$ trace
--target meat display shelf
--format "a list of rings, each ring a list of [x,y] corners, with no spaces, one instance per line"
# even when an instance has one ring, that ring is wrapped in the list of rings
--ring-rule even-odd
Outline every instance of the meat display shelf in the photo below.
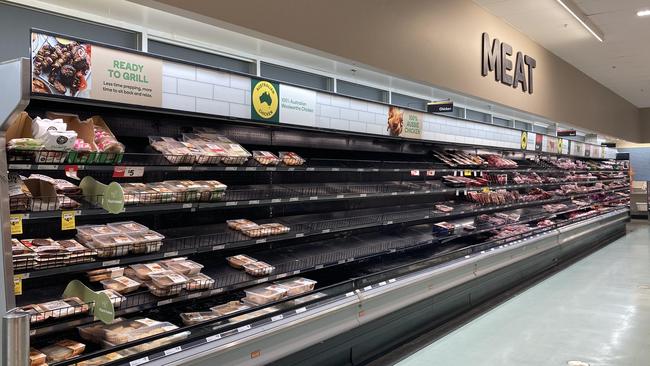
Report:
[[[215,283],[208,290],[185,291],[179,296],[167,298],[156,297],[148,291],[125,295],[126,299],[115,309],[116,317],[179,302],[213,296],[228,291],[236,290],[274,280],[348,263],[362,260],[389,253],[412,249],[432,244],[433,239],[427,228],[411,228],[400,234],[386,235],[376,233],[311,243],[298,248],[274,249],[256,253],[255,257],[272,265],[276,268],[273,275],[260,278],[251,276],[242,270],[233,269],[224,261],[202,271],[214,279]],[[32,335],[38,336],[67,329],[93,321],[91,317],[84,317],[68,321],[64,318],[59,321],[32,325]],[[54,298],[58,298],[64,287],[48,286],[21,298],[21,305],[41,302]]]
[[[551,199],[494,206],[484,206],[468,203],[454,203],[454,211],[445,213],[437,211],[429,204],[413,209],[358,210],[316,215],[304,215],[284,218],[268,219],[258,223],[278,222],[289,227],[290,231],[286,234],[269,236],[262,238],[250,238],[234,230],[229,230],[225,224],[196,227],[186,227],[181,229],[161,231],[170,239],[166,239],[159,252],[149,254],[111,258],[85,263],[61,263],[51,262],[46,268],[16,271],[16,275],[22,280],[66,273],[76,273],[113,266],[130,264],[207,252],[259,246],[260,244],[278,242],[300,238],[306,238],[358,229],[404,224],[414,225],[418,223],[433,222],[444,220],[452,220],[463,216],[495,212],[504,210],[531,207],[538,207],[545,204],[561,202],[594,194],[590,192],[575,195],[555,197]],[[622,191],[627,188],[622,188],[608,192]]]
[[[390,182],[374,184],[356,184],[338,183],[287,185],[263,185],[233,188],[227,189],[223,201],[215,202],[198,202],[146,204],[125,206],[123,213],[130,214],[135,214],[157,212],[192,212],[225,208],[264,206],[287,204],[298,204],[308,202],[319,202],[358,199],[367,199],[387,197],[455,193],[457,196],[472,191],[480,191],[486,188],[494,190],[501,189],[508,189],[512,190],[529,188],[558,186],[564,184],[572,184],[581,185],[619,181],[627,181],[627,179],[616,178],[590,181],[577,181],[531,184],[524,184],[492,185],[473,187],[446,187],[440,181],[410,182]],[[33,220],[57,218],[61,218],[61,210],[51,211],[25,212],[22,220]],[[75,210],[75,216],[86,216],[113,215],[102,209],[98,208],[84,208]],[[152,199],[144,195],[137,200],[144,201],[152,201]]]
[[[173,172],[350,172],[379,173],[394,172],[403,173],[418,172],[425,176],[428,171],[461,175],[468,171],[472,175],[476,175],[482,172],[490,173],[533,172],[544,174],[551,173],[589,173],[618,172],[622,170],[614,169],[597,169],[593,170],[559,169],[536,167],[526,167],[510,169],[501,169],[486,167],[462,168],[452,168],[444,166],[421,163],[380,162],[366,161],[369,166],[376,162],[378,166],[392,165],[400,167],[354,167],[346,166],[347,161],[343,161],[340,166],[324,166],[316,165],[294,166],[256,166],[252,165],[238,166],[183,165],[149,165],[137,162],[123,163],[119,165],[69,164],[45,164],[11,163],[7,166],[9,171],[62,171],[70,169],[80,171],[97,171],[112,172],[117,167],[121,168],[130,167],[142,167],[144,171]]]
[[[463,248],[406,264],[399,264],[399,261],[391,268],[322,288],[315,290],[325,297],[297,303],[290,299],[284,301],[250,309],[190,326],[185,326],[162,335],[152,336],[104,350],[88,353],[69,361],[64,361],[56,366],[68,366],[83,360],[89,360],[107,353],[127,349],[182,332],[187,334],[187,338],[181,341],[173,342],[154,348],[142,353],[129,355],[119,360],[119,364],[136,365],[163,359],[171,355],[215,342],[221,344],[238,340],[235,336],[266,329],[273,323],[279,322],[285,324],[295,318],[302,318],[315,312],[320,313],[330,305],[338,308],[351,299],[351,306],[359,306],[362,294],[401,284],[403,280],[412,279],[412,275],[428,269],[439,268],[477,256],[511,250],[528,244],[528,240],[542,239],[546,232],[533,234],[504,244],[483,243]],[[254,316],[247,320],[228,322],[234,317],[259,311],[262,307],[272,307],[278,310],[272,310],[266,315]],[[604,218],[621,214],[625,209],[604,214]],[[565,225],[560,225],[547,230],[552,231]],[[568,224],[579,224],[582,220]]]

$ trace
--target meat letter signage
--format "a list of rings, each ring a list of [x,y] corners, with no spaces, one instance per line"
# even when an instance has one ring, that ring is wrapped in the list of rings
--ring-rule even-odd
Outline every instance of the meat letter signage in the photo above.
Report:
[[[521,52],[516,52],[513,65],[513,50],[512,46],[495,38],[491,42],[488,33],[482,33],[482,63],[481,74],[485,77],[492,71],[496,81],[516,89],[520,87],[523,92],[533,93],[534,80],[533,76],[536,66],[536,60],[532,57]]]

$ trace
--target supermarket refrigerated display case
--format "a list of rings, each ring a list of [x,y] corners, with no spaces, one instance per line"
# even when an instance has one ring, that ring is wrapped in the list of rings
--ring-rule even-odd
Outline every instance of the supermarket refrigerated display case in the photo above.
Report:
[[[48,112],[73,113],[84,118],[100,115],[126,149],[117,157],[93,161],[62,155],[60,151],[7,151],[3,142],[1,164],[14,175],[40,174],[75,182],[78,175],[83,189],[100,183],[103,190],[115,181],[123,191],[123,210],[108,208],[101,192],[65,194],[59,205],[79,204],[72,209],[39,205],[40,210],[26,210],[19,199],[3,200],[3,221],[9,223],[9,213],[20,215],[21,233],[12,236],[29,247],[29,238],[50,238],[58,242],[76,237],[81,242],[91,237],[96,256],[30,256],[29,248],[13,257],[7,253],[12,237],[8,225],[3,225],[4,311],[17,306],[29,310],[31,346],[40,351],[63,339],[85,343],[84,353],[66,355],[54,365],[127,364],[266,364],[311,349],[320,342],[336,342],[335,334],[368,333],[366,326],[455,288],[459,291],[473,279],[486,279],[504,269],[518,268],[528,261],[539,260],[539,269],[619,235],[628,216],[629,185],[624,162],[451,143],[412,140],[219,118],[167,110],[30,95],[29,61],[24,60],[0,65],[0,72],[16,82],[15,88],[3,88],[4,132],[23,110],[29,117],[46,116]],[[270,150],[280,156],[278,165],[265,165],[252,158],[241,165],[225,164],[213,158],[192,164],[182,154],[162,153],[150,145],[151,136],[179,137],[197,132],[209,127],[253,152]],[[105,287],[123,293],[109,295],[115,318],[146,318],[145,329],[137,329],[115,340],[96,319],[99,304],[89,301],[60,303],[70,283],[80,281],[94,293]],[[138,247],[132,234],[121,243],[108,231],[85,236],[82,230],[62,230],[62,221],[71,210],[77,226],[133,221],[160,234]],[[300,276],[313,281],[299,294],[253,288]],[[261,265],[253,269],[233,268],[226,258],[244,254]],[[159,182],[216,180],[228,188],[205,191],[190,183],[174,184]],[[192,263],[167,263],[164,269],[180,268],[175,277],[153,268],[165,261],[185,257]],[[148,283],[129,287],[126,281],[101,285],[91,279],[93,275],[109,281],[124,277]],[[244,218],[255,223],[237,231],[226,221]],[[470,303],[512,282],[504,280],[498,285],[487,286]],[[3,198],[8,196],[7,182],[1,182]],[[287,150],[305,159],[285,158]],[[205,276],[192,281],[197,269]]]

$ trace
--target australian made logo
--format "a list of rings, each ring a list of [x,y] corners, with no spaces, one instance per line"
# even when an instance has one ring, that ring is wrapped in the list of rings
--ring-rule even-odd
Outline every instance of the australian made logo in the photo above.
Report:
[[[253,119],[265,121],[279,122],[279,89],[278,84],[263,80],[251,79],[251,115]]]

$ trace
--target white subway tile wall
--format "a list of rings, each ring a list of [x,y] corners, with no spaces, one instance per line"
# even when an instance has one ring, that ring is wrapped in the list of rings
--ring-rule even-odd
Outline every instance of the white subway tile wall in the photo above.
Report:
[[[251,102],[250,97],[251,81],[249,77],[172,62],[163,61],[163,108],[167,108],[187,111],[242,118],[251,118]],[[387,135],[386,129],[388,106],[382,104],[318,92],[316,92],[316,127],[374,134]],[[441,141],[512,148],[519,148],[521,132],[497,126],[455,119],[450,117],[425,113],[422,137],[427,140]],[[534,150],[534,133],[529,133],[528,145],[530,150]],[[615,149],[607,149],[607,157],[615,157]]]

